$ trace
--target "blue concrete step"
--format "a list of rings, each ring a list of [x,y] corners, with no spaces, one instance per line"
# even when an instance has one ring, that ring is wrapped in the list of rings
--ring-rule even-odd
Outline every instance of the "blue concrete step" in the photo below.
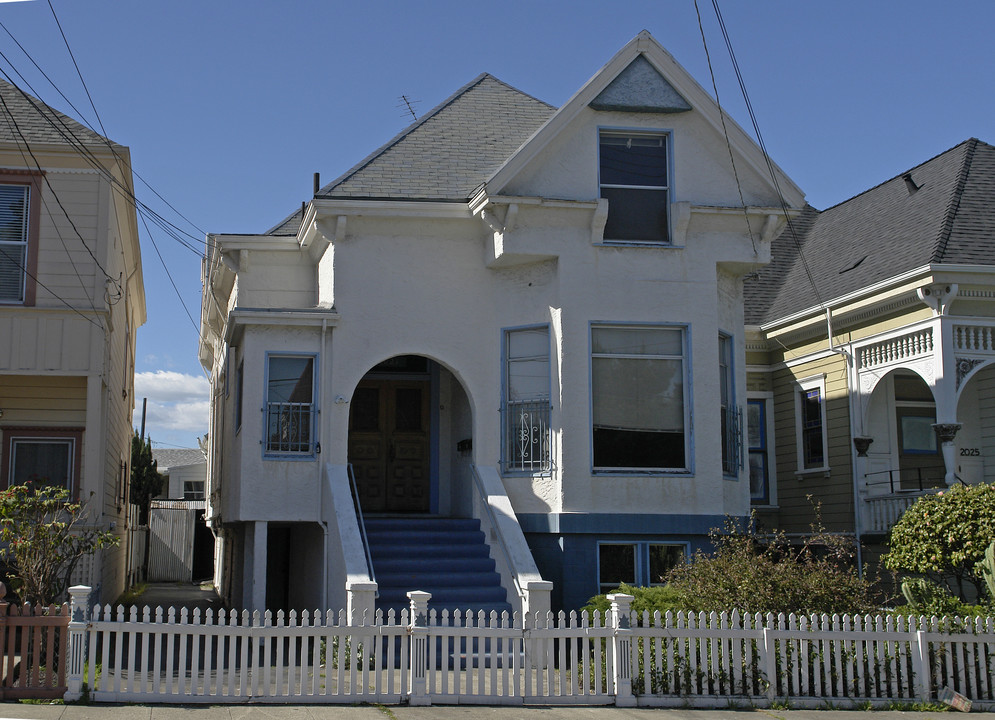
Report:
[[[410,606],[406,593],[415,589],[432,593],[430,609],[471,611],[476,615],[479,611],[500,613],[511,609],[484,536],[477,519],[426,517],[366,517],[365,523],[372,561],[379,589],[378,608],[399,610]]]

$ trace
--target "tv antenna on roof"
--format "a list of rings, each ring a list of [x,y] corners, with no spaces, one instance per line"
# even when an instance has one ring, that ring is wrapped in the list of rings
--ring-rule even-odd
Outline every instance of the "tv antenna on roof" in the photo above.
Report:
[[[402,94],[399,98],[401,102],[396,107],[405,109],[406,113],[409,113],[414,120],[418,119],[413,106],[418,104],[421,101],[414,100],[410,100],[407,96]]]

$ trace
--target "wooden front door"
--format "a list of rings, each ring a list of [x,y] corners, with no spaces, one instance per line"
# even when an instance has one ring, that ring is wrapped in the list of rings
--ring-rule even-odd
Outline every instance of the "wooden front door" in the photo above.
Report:
[[[430,511],[428,382],[421,380],[363,380],[356,389],[350,406],[349,461],[353,467],[363,512],[400,512],[423,513]]]

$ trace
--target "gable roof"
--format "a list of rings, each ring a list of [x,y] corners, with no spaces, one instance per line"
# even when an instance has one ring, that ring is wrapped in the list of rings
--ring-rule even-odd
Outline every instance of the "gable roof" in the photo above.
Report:
[[[315,197],[327,199],[367,199],[466,202],[480,185],[552,115],[555,108],[512,87],[484,72],[335,180],[321,188]],[[295,235],[302,221],[299,210],[266,233],[273,235]]]
[[[718,104],[648,31],[643,30],[625,46],[560,108],[547,122],[507,159],[487,181],[487,191],[491,196],[500,194],[525,167],[566,127],[586,108],[647,112],[681,112],[692,109],[721,136],[728,130],[729,141],[737,156],[773,187],[768,166],[776,173],[780,192],[790,207],[801,207],[804,201],[804,194],[790,178],[766,156],[760,147]],[[632,95],[645,97],[646,103],[633,102]],[[618,83],[627,87],[616,94],[613,90]],[[627,101],[619,101],[625,95],[631,96]]]
[[[62,144],[76,143],[105,146],[110,141],[80,123],[49,106],[5,80],[0,79],[0,142]]]
[[[995,196],[995,147],[973,138],[842,203],[820,212],[810,207],[772,243],[772,263],[746,283],[746,320],[750,325],[769,322],[869,286],[927,264],[974,264],[995,265],[995,208],[990,199]]]
[[[177,448],[153,448],[152,455],[157,464],[158,471],[162,473],[168,473],[170,468],[194,465],[206,463],[206,458],[203,452],[199,449]]]

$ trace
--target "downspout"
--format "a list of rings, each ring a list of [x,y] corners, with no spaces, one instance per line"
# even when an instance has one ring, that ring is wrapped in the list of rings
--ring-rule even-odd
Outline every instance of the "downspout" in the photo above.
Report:
[[[322,517],[322,512],[324,504],[325,485],[323,481],[322,472],[323,462],[319,457],[316,464],[319,490],[318,508],[319,522],[323,531],[323,551],[321,597],[321,607],[327,609],[328,549],[328,540],[329,532],[327,520]],[[327,326],[327,318],[322,318],[319,371],[319,400],[325,392],[325,349]],[[318,439],[318,446],[320,449],[320,433],[316,433]],[[321,427],[319,414],[319,428]]]
[[[856,547],[856,553],[858,577],[863,578],[863,567],[861,537],[860,499],[855,476],[852,480],[854,518],[854,528]],[[851,353],[842,347],[835,346],[832,324],[832,309],[826,306],[826,317],[829,351],[844,356],[847,366],[847,381],[852,384],[854,379],[852,371],[854,367],[853,357]],[[862,435],[863,425],[862,409],[858,406],[855,413],[858,426],[856,435]],[[856,469],[856,461],[853,457],[854,449],[851,444],[851,467]],[[847,394],[852,397],[852,392]]]

